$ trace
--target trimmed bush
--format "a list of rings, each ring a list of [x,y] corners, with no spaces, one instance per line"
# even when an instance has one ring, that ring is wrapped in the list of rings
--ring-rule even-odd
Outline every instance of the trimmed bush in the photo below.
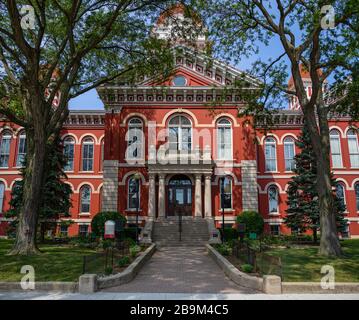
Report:
[[[238,232],[235,228],[229,227],[231,228],[226,227],[228,228],[224,228],[224,238],[226,242],[231,242],[233,240],[237,240],[239,236]],[[222,232],[222,229],[220,229],[220,232]]]
[[[127,266],[130,262],[130,258],[128,256],[124,256],[118,260],[118,265],[119,267],[123,267]]]
[[[253,266],[249,264],[245,264],[241,265],[241,270],[246,273],[250,273],[253,272]]]
[[[134,240],[135,242],[136,240],[136,227],[127,227],[129,228],[124,229],[124,237],[126,238],[130,238]],[[138,235],[140,235],[140,230],[142,229],[138,228]]]
[[[119,213],[114,211],[110,211],[106,212],[98,212],[92,220],[91,225],[92,234],[93,233],[98,237],[103,237],[104,235],[105,222],[109,220],[111,220],[115,221],[119,219],[122,220],[124,225],[125,225],[126,221],[125,217]]]
[[[263,233],[264,227],[264,220],[263,218],[258,212],[254,211],[244,211],[238,216],[237,217],[237,224],[242,223],[246,224],[246,229],[245,233],[247,237],[250,233],[256,233],[258,237],[259,236]]]
[[[231,253],[231,247],[229,245],[225,244],[217,244],[215,247],[218,252],[222,255],[225,256],[229,256]]]
[[[130,254],[132,258],[136,257],[136,256],[141,250],[141,248],[137,245],[133,245],[135,246],[131,246],[129,252],[130,250]]]

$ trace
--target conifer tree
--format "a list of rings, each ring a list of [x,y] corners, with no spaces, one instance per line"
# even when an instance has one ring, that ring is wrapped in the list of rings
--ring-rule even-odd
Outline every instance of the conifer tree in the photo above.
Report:
[[[314,242],[317,243],[317,233],[320,227],[320,220],[318,194],[316,187],[317,177],[317,171],[316,158],[311,141],[307,125],[305,123],[301,135],[296,142],[296,146],[302,151],[294,157],[295,165],[294,173],[296,174],[289,183],[287,194],[288,195],[287,202],[288,206],[287,215],[284,220],[287,226],[296,231],[304,232],[308,230],[312,230]],[[334,199],[336,213],[337,231],[344,232],[346,223],[342,214],[346,210],[345,205],[335,194]],[[337,183],[332,175],[332,182],[333,190],[335,190]]]

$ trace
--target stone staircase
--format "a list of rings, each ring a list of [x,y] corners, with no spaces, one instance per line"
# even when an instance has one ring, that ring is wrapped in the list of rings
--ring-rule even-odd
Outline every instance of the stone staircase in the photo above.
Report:
[[[208,225],[206,220],[201,218],[189,218],[185,217],[182,221],[182,225],[181,242],[179,239],[179,223],[178,218],[157,219],[154,223],[152,236],[154,241],[158,247],[164,247],[189,246],[194,247],[203,246],[208,242],[209,238]]]

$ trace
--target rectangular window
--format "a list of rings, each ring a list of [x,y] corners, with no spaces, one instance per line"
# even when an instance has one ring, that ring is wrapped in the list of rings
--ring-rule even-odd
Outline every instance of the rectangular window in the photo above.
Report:
[[[140,205],[140,201],[139,196],[140,198],[139,184],[138,180],[130,178],[132,179],[129,180],[128,193],[128,209],[139,209]]]
[[[7,136],[3,136],[0,142],[0,167],[5,168],[9,167],[8,166],[10,152],[10,148],[11,136],[9,135],[5,135]]]
[[[295,168],[295,163],[294,158],[295,154],[294,149],[294,143],[286,143],[284,144],[285,158],[285,170],[288,171],[293,171]]]
[[[83,147],[83,171],[92,171],[93,169],[93,144],[84,144]]]
[[[73,171],[74,167],[74,144],[70,143],[64,145],[64,155],[67,161],[64,168],[64,171]]]
[[[84,237],[86,237],[88,234],[88,225],[79,225],[79,236]]]
[[[223,189],[222,181],[220,181],[220,205],[221,205],[220,209],[224,208],[225,209],[232,209],[232,182],[230,179],[226,178],[224,181],[224,187]]]
[[[280,235],[280,226],[278,225],[271,225],[270,227],[270,231],[271,235],[277,236]]]
[[[61,225],[60,228],[60,235],[63,237],[67,237],[68,235],[68,226],[66,225]]]
[[[274,143],[272,144],[266,144],[265,147],[265,163],[266,165],[265,170],[268,172],[273,172],[277,171],[276,151],[276,147]]]
[[[0,213],[4,212],[3,211],[4,196],[5,192],[5,186],[1,181],[0,183]]]
[[[232,149],[231,151],[232,146],[231,141],[231,128],[229,127],[222,127],[218,128],[218,158],[220,159],[224,159],[229,160],[232,158],[231,155]]]
[[[26,136],[22,135],[20,135],[19,138],[18,146],[18,150],[16,164],[17,167],[22,167],[24,163],[26,155]]]
[[[331,136],[330,139],[330,146],[331,150],[333,167],[336,168],[341,168],[343,167],[342,160],[340,142],[340,137],[338,136]]]
[[[354,168],[359,168],[359,151],[358,144],[356,136],[348,136],[348,140],[350,159],[351,167]]]

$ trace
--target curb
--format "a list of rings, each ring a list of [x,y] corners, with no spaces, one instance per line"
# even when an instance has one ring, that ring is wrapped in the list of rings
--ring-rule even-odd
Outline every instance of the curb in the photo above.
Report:
[[[143,266],[152,256],[156,249],[156,244],[153,244],[143,252],[122,272],[118,274],[109,276],[102,278],[98,278],[97,275],[91,274],[87,274],[80,276],[79,281],[79,293],[91,293],[96,291],[100,289],[108,288],[121,285],[129,282],[134,279],[137,274]]]
[[[282,282],[282,287],[283,293],[290,294],[294,293],[309,294],[342,294],[359,293],[359,282],[353,283],[345,283],[341,282],[335,283],[334,289],[322,289],[320,282]]]
[[[219,266],[230,279],[237,284],[241,286],[259,291],[263,291],[263,279],[258,277],[252,276],[247,275],[247,274],[240,271],[235,267],[215,249],[211,245],[207,244],[206,246],[208,252],[211,257]]]
[[[52,292],[50,291],[69,293],[73,293],[78,292],[78,283],[76,282],[35,282],[35,287],[32,291],[32,289],[25,290],[21,288],[20,282],[0,282],[0,291],[20,291],[24,292],[33,291],[45,291]]]

